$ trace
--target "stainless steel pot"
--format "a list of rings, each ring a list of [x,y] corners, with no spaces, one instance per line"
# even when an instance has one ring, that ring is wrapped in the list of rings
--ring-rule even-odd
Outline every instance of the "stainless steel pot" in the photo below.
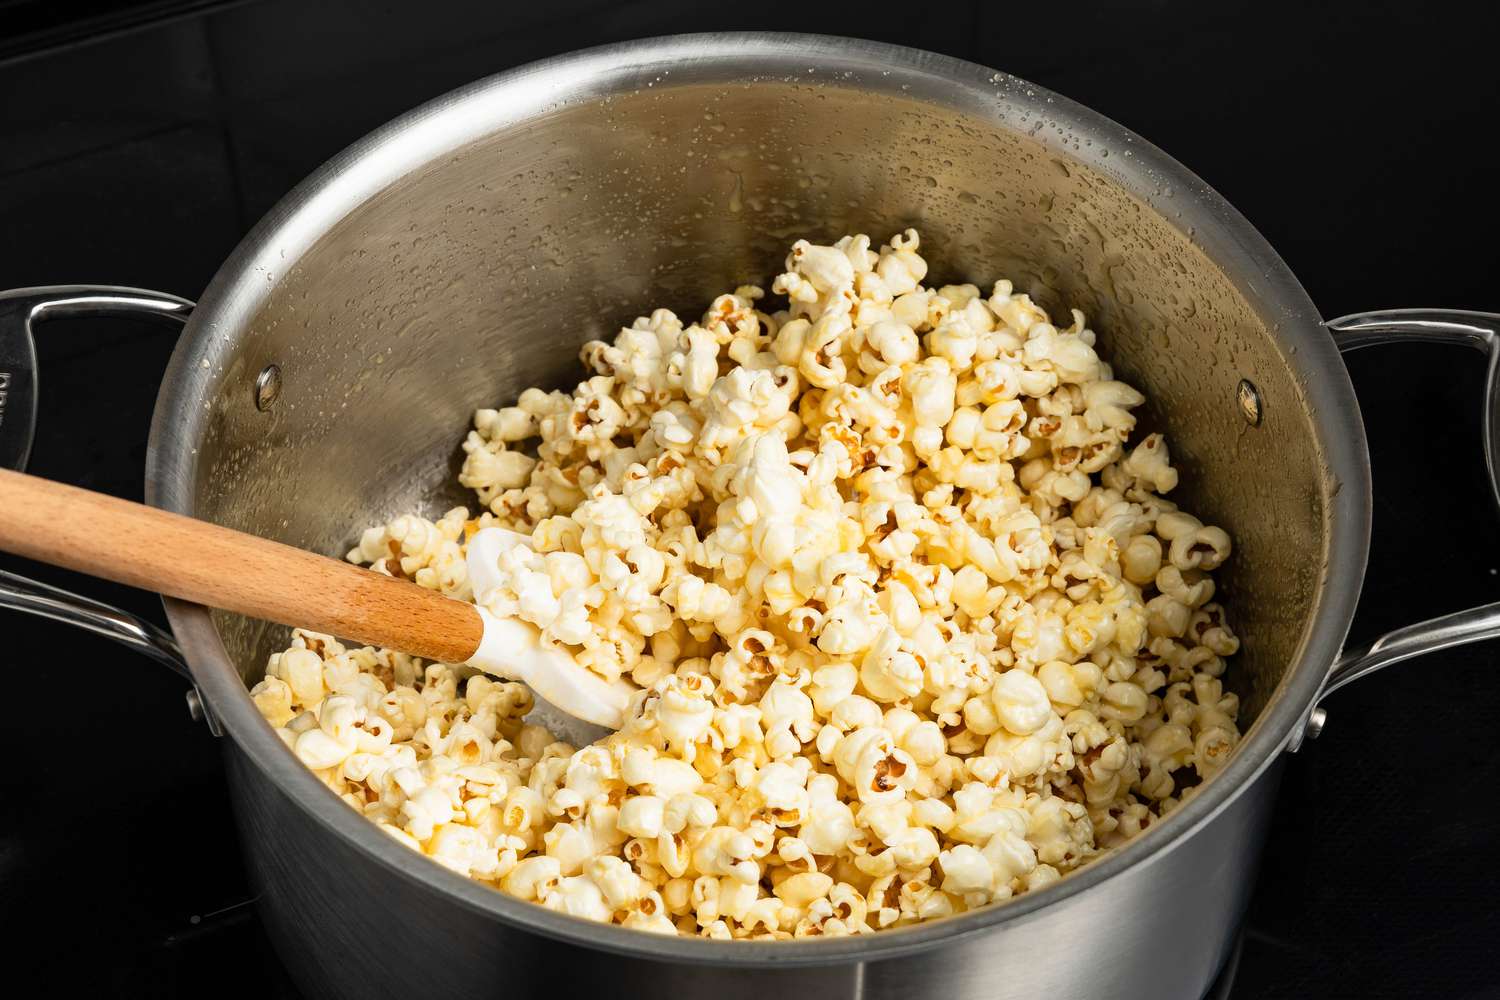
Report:
[[[1,459],[24,462],[36,389],[30,324],[64,312],[140,312],[188,324],[160,389],[147,459],[148,501],[314,550],[337,551],[372,517],[449,500],[459,434],[475,407],[511,398],[524,386],[576,379],[575,347],[662,303],[692,314],[722,288],[775,271],[790,238],[920,227],[937,275],[959,280],[1008,276],[1051,307],[1083,307],[1123,375],[1149,394],[1152,422],[1169,424],[1190,508],[1232,529],[1238,552],[1224,583],[1245,646],[1229,677],[1253,723],[1228,768],[1136,842],[1047,889],[961,917],[855,939],[744,943],[657,937],[568,918],[462,879],[384,836],[317,782],[270,731],[246,694],[280,636],[273,627],[169,600],[166,609],[194,686],[189,699],[222,741],[243,844],[278,953],[311,996],[571,994],[821,997],[1193,997],[1201,994],[1225,956],[1248,895],[1283,756],[1324,724],[1319,698],[1349,680],[1417,653],[1500,635],[1500,606],[1492,605],[1396,632],[1364,650],[1340,654],[1365,567],[1371,500],[1366,440],[1339,350],[1395,339],[1460,340],[1488,351],[1494,401],[1497,316],[1434,312],[1370,314],[1324,324],[1295,278],[1249,223],[1182,165],[1114,123],[1029,83],[956,59],[861,41],[788,35],[707,35],[637,42],[570,55],[504,73],[427,104],[343,152],[292,193],[239,245],[193,310],[179,298],[125,289],[30,289],[0,298]],[[82,623],[175,663],[173,638],[101,605],[7,575],[0,583],[0,604]]]

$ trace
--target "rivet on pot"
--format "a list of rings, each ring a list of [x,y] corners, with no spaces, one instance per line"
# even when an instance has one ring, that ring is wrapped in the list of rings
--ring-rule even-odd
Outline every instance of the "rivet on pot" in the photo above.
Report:
[[[190,717],[196,722],[203,722],[214,737],[222,737],[222,729],[216,717],[205,704],[201,692],[195,686],[184,694]]]
[[[1305,737],[1309,739],[1316,739],[1320,734],[1326,724],[1327,714],[1325,709],[1317,707],[1310,714],[1304,732]]]
[[[1237,399],[1241,413],[1248,424],[1253,427],[1260,424],[1262,417],[1262,407],[1260,395],[1254,384],[1247,379],[1241,379],[1237,388]]]
[[[281,372],[279,366],[273,363],[266,366],[259,374],[255,383],[255,402],[258,409],[263,412],[268,412],[276,403],[280,396],[282,385]]]

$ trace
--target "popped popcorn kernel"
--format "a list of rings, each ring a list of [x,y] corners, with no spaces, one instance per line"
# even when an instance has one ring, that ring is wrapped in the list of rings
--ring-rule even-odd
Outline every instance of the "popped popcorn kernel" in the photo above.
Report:
[[[532,390],[474,413],[458,482],[476,494],[479,513],[405,514],[361,532],[348,560],[528,622],[587,669],[640,686],[624,729],[577,749],[527,719],[535,701],[525,686],[297,629],[250,692],[256,707],[312,773],[394,839],[471,880],[569,915],[655,933],[734,939],[859,935],[945,916],[1042,889],[1143,831],[1223,768],[1239,742],[1238,700],[1221,679],[1241,643],[1225,616],[1213,575],[1233,555],[1230,535],[1163,498],[1179,484],[1164,433],[1135,434],[1142,393],[1113,377],[1105,344],[1079,310],[1055,319],[1011,283],[930,285],[919,234],[910,229],[878,247],[865,235],[793,243],[780,276],[715,297],[695,323],[661,308],[579,351],[585,375],[571,392]],[[464,561],[468,538],[490,526],[510,532],[492,588],[474,594]]]

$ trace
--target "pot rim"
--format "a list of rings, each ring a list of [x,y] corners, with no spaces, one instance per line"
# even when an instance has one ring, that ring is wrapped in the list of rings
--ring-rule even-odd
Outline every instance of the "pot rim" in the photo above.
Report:
[[[883,43],[827,36],[771,33],[710,33],[647,39],[582,50],[511,69],[438,97],[390,122],[338,154],[289,193],[241,242],[205,291],[168,365],[153,417],[146,464],[146,500],[187,516],[195,513],[200,443],[209,428],[236,337],[287,267],[342,217],[399,178],[482,137],[557,109],[656,83],[818,82],[914,99],[1022,132],[1059,154],[1105,173],[1191,240],[1245,293],[1252,290],[1310,413],[1324,465],[1325,551],[1312,613],[1294,661],[1225,768],[1188,801],[1124,847],[1043,889],[961,915],[858,937],[780,941],[723,941],[652,934],[567,916],[474,882],[414,854],[347,806],[308,771],[261,718],[205,607],[167,599],[166,612],[208,706],[245,756],[313,819],[335,832],[380,866],[506,924],[582,946],[641,958],[722,965],[823,964],[896,958],[1024,919],[1159,856],[1209,822],[1265,771],[1302,724],[1347,633],[1365,568],[1371,510],[1368,456],[1357,400],[1338,353],[1301,284],[1255,228],[1213,189],[1162,151],[1106,117],[1036,85],[968,61]],[[1056,126],[1031,131],[1038,120]]]

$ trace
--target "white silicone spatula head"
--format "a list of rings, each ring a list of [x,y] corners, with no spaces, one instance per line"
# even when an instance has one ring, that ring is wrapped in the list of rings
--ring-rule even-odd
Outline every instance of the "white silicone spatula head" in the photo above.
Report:
[[[578,664],[564,649],[543,645],[539,631],[528,622],[495,616],[481,607],[484,630],[480,645],[467,663],[486,672],[526,683],[538,695],[564,713],[612,730],[622,727],[629,701],[636,688],[623,680],[612,683]],[[477,601],[501,582],[499,560],[504,553],[515,546],[531,544],[524,535],[498,528],[485,528],[468,541],[466,556],[469,579]]]

